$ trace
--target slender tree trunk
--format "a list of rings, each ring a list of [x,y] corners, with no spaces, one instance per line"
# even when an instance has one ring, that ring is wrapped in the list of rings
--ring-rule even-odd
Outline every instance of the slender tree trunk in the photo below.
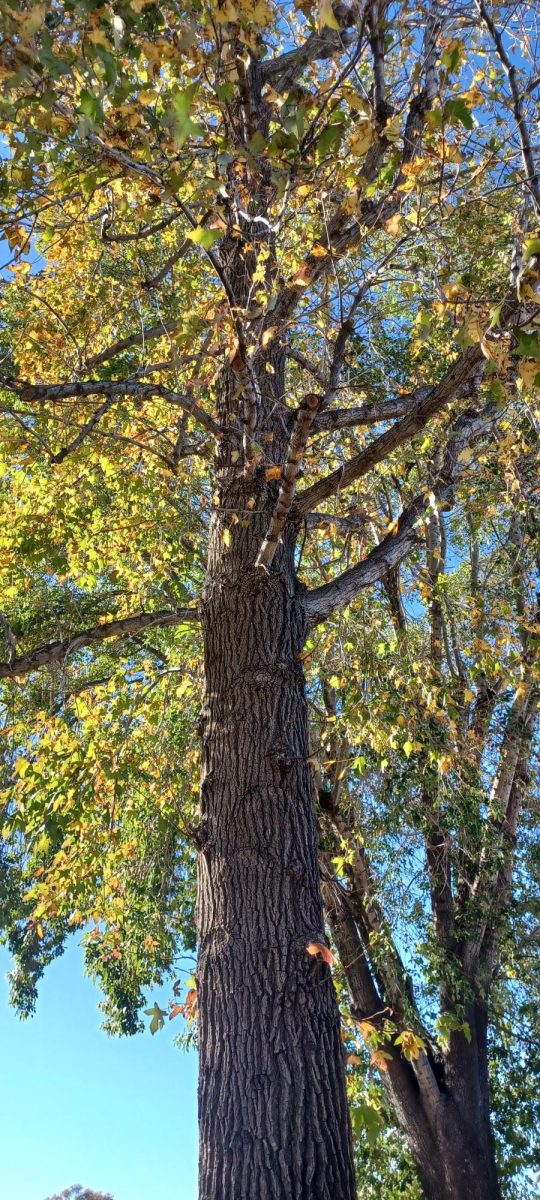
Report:
[[[339,1015],[329,967],[306,951],[307,944],[325,940],[308,744],[308,722],[301,654],[306,632],[306,617],[294,570],[294,535],[286,536],[269,573],[253,567],[276,493],[262,477],[231,468],[226,447],[221,468],[220,510],[213,517],[203,617],[205,642],[206,694],[202,725],[203,753],[198,897],[200,1052],[200,1200],[352,1200],[356,1197]],[[252,515],[230,526],[230,508]],[[225,412],[231,387],[224,383],[222,406]],[[273,455],[280,453],[277,428]],[[249,496],[257,497],[250,511]]]

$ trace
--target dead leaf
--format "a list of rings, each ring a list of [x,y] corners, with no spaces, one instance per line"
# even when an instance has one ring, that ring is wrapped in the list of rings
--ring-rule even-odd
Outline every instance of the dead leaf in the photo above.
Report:
[[[328,947],[321,943],[312,942],[307,945],[306,948],[307,953],[312,956],[320,956],[325,963],[329,966],[331,966],[334,960],[334,956]]]

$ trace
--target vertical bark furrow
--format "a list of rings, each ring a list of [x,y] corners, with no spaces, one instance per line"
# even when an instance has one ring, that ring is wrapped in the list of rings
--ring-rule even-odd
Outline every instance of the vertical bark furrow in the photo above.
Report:
[[[294,592],[291,551],[289,574],[243,573],[236,579],[214,573],[205,601],[206,690],[201,821],[206,841],[200,854],[198,916],[199,935],[201,1176],[199,1200],[352,1200],[355,1195],[338,1012],[328,967],[305,952],[308,942],[324,938],[308,744],[307,708],[300,659],[307,624],[301,600]],[[279,563],[288,551],[280,547]]]

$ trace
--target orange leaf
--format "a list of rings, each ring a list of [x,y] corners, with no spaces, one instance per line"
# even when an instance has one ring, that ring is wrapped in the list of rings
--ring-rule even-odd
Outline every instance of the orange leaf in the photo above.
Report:
[[[265,477],[267,481],[275,480],[281,477],[282,473],[282,467],[277,465],[272,465],[266,469],[265,473]]]
[[[331,966],[334,960],[334,956],[327,946],[321,943],[312,942],[307,945],[306,952],[312,956],[320,956],[327,965]]]
[[[371,1064],[378,1067],[382,1071],[386,1072],[388,1069],[388,1062],[391,1061],[391,1055],[383,1051],[374,1051],[371,1055]]]
[[[169,1013],[169,1019],[171,1020],[183,1012],[183,1006],[177,1004],[173,1005]]]

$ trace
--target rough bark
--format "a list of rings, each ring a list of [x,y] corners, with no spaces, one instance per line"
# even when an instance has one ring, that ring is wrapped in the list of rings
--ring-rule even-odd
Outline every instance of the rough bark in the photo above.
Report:
[[[198,897],[200,1052],[200,1200],[354,1200],[355,1188],[339,1015],[329,966],[305,950],[309,943],[325,941],[308,741],[308,721],[301,653],[307,629],[307,613],[294,571],[294,530],[289,529],[278,548],[270,572],[253,566],[277,495],[277,485],[231,464],[231,449],[225,442],[219,459],[220,503],[213,517],[202,618],[205,644],[206,694],[201,726],[203,749]],[[275,459],[287,454],[283,428],[272,414],[274,397],[264,395],[268,387],[283,387],[283,363],[274,350],[275,376],[267,383],[262,376],[258,431],[272,427]],[[228,409],[234,402],[236,383],[229,370],[220,383],[220,415],[226,423]],[[229,523],[232,510],[251,514],[244,522]]]

